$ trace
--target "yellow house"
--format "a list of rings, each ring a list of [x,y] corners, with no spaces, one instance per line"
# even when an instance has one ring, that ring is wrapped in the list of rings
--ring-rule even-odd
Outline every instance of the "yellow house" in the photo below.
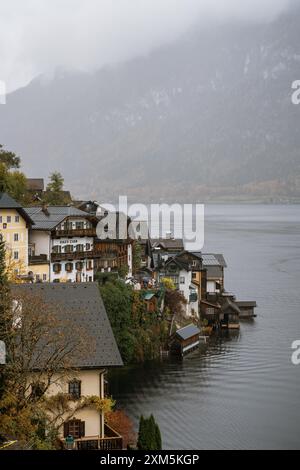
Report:
[[[17,275],[24,275],[28,274],[28,235],[29,229],[34,222],[32,220],[19,203],[18,203],[6,193],[0,193],[0,237],[5,241],[8,269],[13,272],[10,274]]]
[[[59,318],[67,321],[68,325],[66,337],[66,344],[71,343],[72,328],[68,328],[73,324],[82,326],[82,335],[88,334],[84,341],[90,341],[94,344],[92,350],[82,353],[75,360],[72,369],[51,377],[51,383],[47,386],[46,397],[57,397],[62,394],[66,397],[71,408],[75,412],[59,414],[59,435],[64,446],[71,436],[72,448],[80,450],[94,449],[103,450],[122,450],[122,437],[107,425],[105,421],[105,402],[110,401],[105,392],[105,381],[104,377],[108,368],[122,366],[123,364],[99,290],[98,285],[94,283],[66,284],[54,283],[39,284],[35,283],[15,286],[14,291],[19,298],[24,292],[24,299],[37,297],[41,298],[45,304],[54,305]],[[31,388],[43,387],[42,383],[35,382],[35,376],[33,372],[29,379]],[[95,402],[103,402],[103,409],[93,406]],[[43,377],[43,366],[38,366],[39,377]],[[47,363],[47,349],[41,363]],[[45,383],[50,379],[46,377]],[[83,402],[85,406],[80,406]]]

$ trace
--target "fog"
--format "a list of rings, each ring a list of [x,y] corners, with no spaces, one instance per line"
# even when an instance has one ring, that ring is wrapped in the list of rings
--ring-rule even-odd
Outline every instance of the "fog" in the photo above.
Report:
[[[25,84],[38,74],[51,75],[57,67],[61,67],[89,71],[107,64],[117,63],[149,52],[160,45],[170,42],[196,25],[200,28],[209,21],[221,22],[230,20],[245,21],[270,21],[288,6],[290,0],[134,0],[9,0],[0,0],[0,80],[5,81],[8,90],[12,90]]]

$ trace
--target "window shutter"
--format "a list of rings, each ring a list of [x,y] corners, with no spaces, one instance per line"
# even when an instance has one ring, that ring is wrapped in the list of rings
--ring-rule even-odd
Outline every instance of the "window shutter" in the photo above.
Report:
[[[79,399],[81,396],[81,381],[78,381],[78,385],[79,395]]]
[[[85,423],[86,422],[82,421],[80,423],[80,437],[85,437]]]
[[[64,425],[64,437],[66,438],[69,434],[69,427],[68,422],[65,422]]]

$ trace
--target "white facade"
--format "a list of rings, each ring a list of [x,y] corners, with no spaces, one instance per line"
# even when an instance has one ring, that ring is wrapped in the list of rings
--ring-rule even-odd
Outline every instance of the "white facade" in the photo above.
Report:
[[[193,314],[197,316],[199,315],[199,309],[198,300],[194,302],[190,302],[190,295],[193,291],[197,292],[197,286],[193,284],[192,279],[192,271],[181,270],[179,273],[179,289],[185,298],[187,302],[186,308],[186,312],[187,316],[192,316]]]
[[[93,250],[93,237],[74,237],[72,238],[56,238],[51,240],[51,253],[57,255],[62,254],[62,258],[57,260],[58,261],[51,260],[50,267],[50,282],[64,281],[67,282],[92,282],[94,278],[94,260],[87,254]],[[70,259],[66,259],[66,254],[70,254]],[[74,255],[78,252],[78,258]],[[85,252],[88,256],[84,256]]]
[[[47,255],[48,260],[50,258],[51,242],[50,231],[32,230],[30,232],[29,242],[31,246],[29,247],[32,251],[32,255],[36,255],[34,256]]]
[[[207,292],[212,294],[213,293],[220,293],[220,288],[217,288],[217,281],[212,280],[208,280],[210,281],[207,281]]]

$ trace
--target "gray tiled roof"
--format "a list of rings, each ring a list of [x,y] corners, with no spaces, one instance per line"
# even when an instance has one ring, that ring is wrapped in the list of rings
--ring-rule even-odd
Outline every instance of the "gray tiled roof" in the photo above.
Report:
[[[176,331],[176,335],[180,337],[181,339],[185,340],[200,333],[200,331],[198,327],[193,324],[191,324],[181,329]]]
[[[203,264],[205,266],[214,266],[227,267],[226,261],[225,260],[222,254],[202,254]]]
[[[57,309],[57,316],[64,314],[64,319],[69,321],[72,320],[72,312],[76,311],[76,321],[74,318],[74,322],[79,323],[85,330],[88,336],[92,337],[95,342],[95,350],[87,357],[82,357],[75,366],[81,369],[87,369],[107,367],[122,366],[123,364],[113,333],[98,287],[97,283],[75,284],[26,284],[14,286],[13,291],[17,293],[26,292],[26,295],[42,297],[43,301],[63,307]]]
[[[172,249],[183,251],[184,249],[184,241],[181,239],[171,239],[173,238],[167,239],[169,238],[164,239],[160,238],[161,239],[156,239],[152,238],[152,244],[153,248],[160,247],[160,245],[163,249],[170,250],[174,250]]]
[[[89,216],[85,211],[82,211],[72,206],[47,206],[47,214],[42,207],[29,207],[24,209],[28,215],[32,218],[35,224],[33,228],[36,230],[52,230],[67,217],[78,217],[80,216],[86,218]]]
[[[33,224],[33,221],[29,214],[23,209],[21,205],[10,196],[6,193],[0,192],[0,209],[13,209],[17,210],[20,215],[30,224]]]

